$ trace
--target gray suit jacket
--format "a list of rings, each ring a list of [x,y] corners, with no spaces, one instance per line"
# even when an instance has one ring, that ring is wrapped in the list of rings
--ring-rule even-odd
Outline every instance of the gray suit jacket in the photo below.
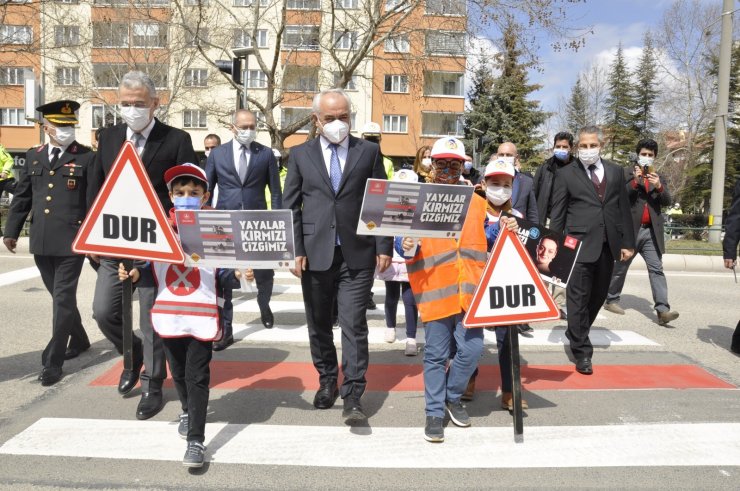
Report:
[[[293,210],[296,256],[307,256],[309,271],[327,271],[333,262],[336,234],[339,234],[344,259],[350,269],[376,268],[376,254],[392,256],[392,238],[356,235],[366,182],[370,178],[387,179],[378,144],[349,136],[349,150],[338,192],[335,196],[324,160],[319,137],[292,148],[289,157],[283,199],[284,207]]]

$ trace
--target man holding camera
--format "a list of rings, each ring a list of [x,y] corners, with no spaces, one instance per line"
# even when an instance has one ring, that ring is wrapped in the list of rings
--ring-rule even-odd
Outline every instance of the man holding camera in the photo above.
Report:
[[[667,283],[663,270],[662,257],[665,251],[664,234],[664,222],[661,212],[662,206],[670,206],[672,199],[664,181],[655,171],[653,164],[658,152],[658,145],[653,139],[643,139],[636,145],[637,161],[633,168],[625,171],[626,185],[630,202],[635,231],[636,249],[646,262],[658,323],[663,326],[679,317],[678,312],[672,311],[668,302]],[[624,285],[627,272],[634,256],[630,260],[623,262],[616,261],[604,309],[610,312],[622,315],[626,312],[619,304],[620,296]]]

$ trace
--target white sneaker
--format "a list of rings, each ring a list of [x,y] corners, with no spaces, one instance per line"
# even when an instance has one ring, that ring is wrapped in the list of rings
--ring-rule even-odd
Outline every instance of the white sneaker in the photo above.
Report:
[[[416,356],[418,352],[417,349],[416,339],[407,338],[405,348],[404,354],[407,356]]]
[[[391,343],[395,342],[396,338],[396,329],[392,327],[387,327],[385,331],[384,339],[386,343]]]

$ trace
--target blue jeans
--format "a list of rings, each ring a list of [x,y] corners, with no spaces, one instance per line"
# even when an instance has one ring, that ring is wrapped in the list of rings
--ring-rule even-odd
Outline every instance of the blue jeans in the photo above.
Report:
[[[466,388],[470,377],[476,368],[483,349],[483,328],[465,329],[462,324],[463,313],[425,323],[424,375],[426,416],[445,417],[445,401],[458,402]],[[457,347],[457,351],[447,367],[453,336]]]

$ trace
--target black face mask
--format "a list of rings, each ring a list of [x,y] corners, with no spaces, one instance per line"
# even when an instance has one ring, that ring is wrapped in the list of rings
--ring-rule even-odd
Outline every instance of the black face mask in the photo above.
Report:
[[[380,138],[375,136],[366,136],[364,139],[371,142],[378,144],[380,143]]]

